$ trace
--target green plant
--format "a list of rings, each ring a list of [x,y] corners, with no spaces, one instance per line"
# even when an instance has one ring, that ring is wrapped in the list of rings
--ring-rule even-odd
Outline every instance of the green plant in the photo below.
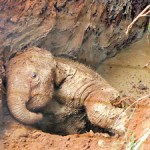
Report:
[[[132,133],[131,137],[128,143],[127,142],[126,150],[139,150],[141,146],[144,142],[150,135],[150,129],[148,129],[141,138],[139,138],[136,142],[134,134]]]
[[[134,134],[132,134],[130,139],[128,143],[127,142],[126,150],[132,150],[135,144],[135,138]]]

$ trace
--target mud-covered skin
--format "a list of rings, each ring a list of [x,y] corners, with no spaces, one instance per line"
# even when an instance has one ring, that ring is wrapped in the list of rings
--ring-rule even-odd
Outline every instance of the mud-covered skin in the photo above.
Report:
[[[41,51],[41,49],[35,47],[31,47],[33,48],[30,48],[26,51],[11,59],[7,67],[7,72],[6,70],[7,78],[7,100],[8,106],[10,111],[17,120],[25,124],[31,125],[36,123],[41,120],[42,120],[43,116],[41,113],[36,113],[31,111],[36,111],[40,109],[41,108],[45,107],[52,97],[53,93],[53,83],[55,63],[53,57],[48,51],[44,50]],[[28,104],[30,107],[30,112],[27,106]]]
[[[68,59],[60,58],[55,58],[56,63],[55,78],[54,82],[55,86],[54,94],[53,99],[49,104],[43,111],[45,117],[47,118],[40,123],[40,127],[44,130],[51,132],[62,134],[71,134],[83,132],[86,130],[87,116],[91,123],[95,125],[100,127],[109,129],[120,134],[124,133],[125,129],[126,114],[123,111],[123,109],[117,108],[112,105],[117,99],[119,95],[117,91],[106,82],[99,74],[87,67],[82,64],[73,61]],[[85,108],[85,113],[83,108]]]
[[[87,67],[82,64],[67,59],[61,58],[55,58],[56,62],[56,71],[55,84],[56,88],[54,96],[55,100],[56,98],[60,103],[70,106],[68,107],[79,108],[83,106],[84,106],[89,120],[93,124],[100,127],[112,129],[118,133],[121,134],[125,131],[125,127],[126,115],[123,111],[123,109],[117,108],[112,105],[118,98],[119,94],[117,90],[110,86],[99,74]]]
[[[60,102],[55,99],[53,99],[49,105],[45,108],[44,108],[42,112],[44,117],[39,123],[38,121],[38,125],[37,127],[43,131],[56,134],[65,135],[71,134],[82,133],[86,132],[87,118],[87,116],[85,110],[82,108],[75,108],[65,104],[60,103]]]
[[[86,113],[79,113],[80,108],[84,107],[89,120],[93,124],[100,127],[104,128],[108,128],[113,130],[120,134],[124,133],[125,127],[125,123],[127,116],[122,109],[114,107],[112,104],[119,96],[118,92],[105,81],[100,75],[89,68],[83,65],[73,61],[66,59],[62,58],[48,59],[47,62],[41,60],[44,56],[41,56],[42,50],[34,48],[31,48],[24,53],[14,58],[10,63],[7,74],[8,82],[8,87],[7,91],[8,99],[8,106],[15,118],[22,122],[26,124],[30,124],[37,123],[42,127],[54,128],[55,127],[58,132],[62,130],[66,129],[66,133],[75,133],[79,130],[84,129],[85,125],[85,119],[83,119]],[[32,77],[31,76],[28,71],[31,65],[24,66],[24,64],[28,63],[28,58],[34,56],[34,52],[37,55],[35,61],[31,61],[32,73],[35,67],[39,72],[40,82],[41,86],[37,85],[33,88],[34,87],[27,85],[33,80],[28,80],[28,77]],[[33,123],[29,117],[32,112],[29,111],[34,111],[34,115],[38,115],[37,110],[44,114],[44,119],[36,116],[32,117]],[[52,100],[53,90],[53,85],[55,86],[54,95]],[[44,109],[38,110],[42,106],[46,106]],[[25,111],[30,112],[30,113],[19,113]],[[43,82],[46,86],[42,86]],[[14,83],[15,85],[16,88],[14,88]],[[23,80],[18,80],[19,78]],[[32,95],[29,93],[34,93]],[[40,68],[37,66],[41,66]],[[18,97],[15,95],[19,95]]]

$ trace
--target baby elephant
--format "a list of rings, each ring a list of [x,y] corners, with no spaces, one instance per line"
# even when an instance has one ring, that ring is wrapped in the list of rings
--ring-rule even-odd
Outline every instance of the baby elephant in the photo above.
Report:
[[[43,117],[41,113],[38,113],[32,112],[27,109],[27,106],[30,102],[32,106],[32,110],[37,111],[42,108],[46,106],[47,104],[52,98],[54,87],[54,74],[56,66],[55,61],[52,56],[48,51],[42,50],[39,49],[34,47],[19,55],[14,58],[11,59],[9,63],[6,71],[7,83],[7,100],[8,106],[10,111],[17,120],[23,123],[30,125],[34,124],[40,121]]]
[[[23,53],[11,59],[7,68],[7,96],[8,106],[10,111],[15,118],[19,121],[25,124],[32,125],[42,120],[42,113],[37,112],[51,111],[56,112],[61,116],[61,112],[67,114],[74,110],[77,110],[83,107],[85,108],[89,121],[93,124],[100,127],[111,129],[119,133],[123,133],[125,129],[125,125],[127,117],[126,113],[122,109],[114,107],[113,104],[118,98],[119,95],[117,91],[106,82],[100,75],[84,65],[74,61],[62,58],[53,58],[50,52],[45,50],[34,47],[28,49]],[[58,104],[53,107],[53,106],[55,100]],[[62,108],[71,108],[67,110]]]

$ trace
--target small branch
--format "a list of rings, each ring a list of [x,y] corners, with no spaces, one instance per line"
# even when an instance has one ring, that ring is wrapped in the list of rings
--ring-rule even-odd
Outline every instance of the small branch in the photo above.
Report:
[[[129,33],[129,32],[136,21],[141,17],[146,17],[149,13],[150,15],[150,10],[147,9],[150,9],[150,5],[148,5],[137,17],[133,20],[127,28],[126,32],[125,32],[127,36]]]

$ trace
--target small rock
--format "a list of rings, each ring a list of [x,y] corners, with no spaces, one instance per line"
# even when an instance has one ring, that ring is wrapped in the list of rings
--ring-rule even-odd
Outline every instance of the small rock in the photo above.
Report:
[[[91,129],[89,132],[90,137],[93,137],[94,135],[94,133]]]
[[[10,20],[11,22],[16,23],[18,21],[18,17],[17,16],[13,16]]]
[[[140,90],[147,90],[148,89],[147,86],[146,86],[142,83],[140,83],[138,87]]]
[[[105,146],[105,142],[103,140],[99,140],[98,142],[98,146],[102,148]]]

